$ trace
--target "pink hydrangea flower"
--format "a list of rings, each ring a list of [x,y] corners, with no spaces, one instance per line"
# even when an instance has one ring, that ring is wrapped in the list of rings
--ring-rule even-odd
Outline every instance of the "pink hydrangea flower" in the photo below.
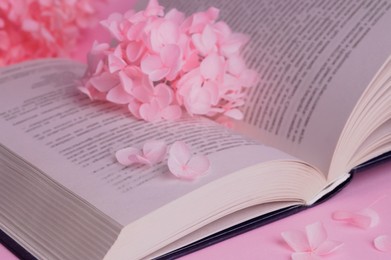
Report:
[[[8,65],[26,60],[44,57],[51,57],[68,56],[74,48],[82,30],[87,28],[95,24],[96,14],[96,10],[93,4],[94,0],[2,0],[0,3],[0,66]]]
[[[80,90],[92,99],[104,100],[119,104],[126,105],[133,116],[149,121],[166,120],[174,120],[180,118],[183,110],[192,115],[201,115],[217,118],[222,115],[238,120],[244,118],[240,108],[245,102],[245,88],[253,86],[258,75],[247,67],[240,53],[248,38],[241,34],[232,32],[228,25],[222,21],[218,21],[219,10],[213,7],[204,12],[199,12],[187,17],[175,8],[166,13],[156,0],[150,0],[146,9],[138,12],[131,10],[123,14],[113,14],[100,23],[110,31],[114,39],[114,44],[103,43],[94,45],[89,55],[89,65]]]

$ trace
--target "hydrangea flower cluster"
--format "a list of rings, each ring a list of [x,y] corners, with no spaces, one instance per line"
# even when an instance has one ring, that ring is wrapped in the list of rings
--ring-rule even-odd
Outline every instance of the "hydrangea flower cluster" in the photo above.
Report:
[[[248,69],[240,53],[242,48],[249,39],[244,35],[232,32],[228,25],[222,21],[217,21],[219,14],[219,9],[211,8],[204,12],[199,12],[188,17],[174,8],[166,13],[156,0],[150,0],[146,9],[138,12],[131,10],[123,15],[115,13],[100,23],[109,30],[114,38],[114,47],[108,43],[95,43],[89,54],[89,64],[83,84],[79,89],[92,99],[103,100],[118,104],[127,105],[129,110],[134,117],[148,121],[156,121],[164,119],[173,120],[180,118],[183,110],[192,115],[203,115],[216,118],[222,114],[235,119],[241,119],[243,115],[239,108],[245,101],[245,89],[253,85],[257,77],[255,71]]]
[[[0,66],[8,65],[26,60],[45,57],[58,57],[68,56],[75,46],[82,30],[96,24],[96,10],[92,4],[93,0],[0,0]]]

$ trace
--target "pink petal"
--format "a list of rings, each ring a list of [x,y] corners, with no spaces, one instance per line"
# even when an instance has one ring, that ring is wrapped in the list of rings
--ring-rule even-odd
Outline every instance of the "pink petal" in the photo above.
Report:
[[[242,120],[244,116],[242,112],[238,109],[231,109],[227,111],[223,114],[225,115],[236,120]]]
[[[167,107],[161,111],[161,114],[162,118],[167,119],[165,120],[170,120],[174,121],[180,119],[182,114],[182,109],[177,105],[176,105],[167,106]]]
[[[374,211],[370,209],[365,209],[359,212],[341,211],[337,211],[333,212],[332,217],[334,220],[338,220],[343,221],[347,223],[364,229],[375,226],[379,223],[379,218],[378,214]]]
[[[118,73],[120,81],[125,92],[129,94],[132,94],[133,86],[134,85],[133,80],[123,71],[121,71]]]
[[[188,168],[186,176],[187,179],[194,179],[200,176],[204,175],[208,172],[210,167],[210,163],[208,157],[203,155],[194,155],[187,164]]]
[[[190,71],[194,69],[199,66],[200,62],[199,61],[198,53],[195,51],[194,50],[191,54],[186,57],[182,68],[183,71],[186,72]]]
[[[159,56],[153,55],[149,55],[142,59],[141,64],[141,68],[144,73],[148,75],[150,80],[153,81],[158,81],[162,79],[168,74],[169,70],[169,68],[164,68]]]
[[[169,153],[170,154],[169,161],[171,161],[180,165],[187,164],[191,156],[191,152],[189,147],[185,142],[181,141],[177,141],[173,143],[170,148]]]
[[[206,79],[217,79],[222,70],[223,65],[222,64],[220,57],[215,53],[209,55],[201,62],[200,67],[200,71],[202,76]]]
[[[213,29],[210,25],[206,25],[202,33],[202,41],[207,52],[209,52],[213,50],[215,46],[217,41],[217,37],[216,34]]]
[[[155,55],[147,55],[149,56],[145,56],[141,61],[141,70],[146,74],[148,74],[158,69],[162,68],[162,63],[160,57]]]
[[[141,119],[142,118],[147,121],[152,122],[159,121],[161,118],[160,114],[160,110],[159,106],[156,101],[152,100],[151,103],[145,103],[141,105],[139,111]]]
[[[240,55],[231,55],[233,56],[229,57],[227,65],[228,65],[228,71],[232,74],[236,76],[240,75],[245,68],[246,67],[244,61]]]
[[[342,242],[336,241],[331,241],[330,240],[323,242],[317,249],[316,247],[315,253],[320,256],[329,254],[341,247],[343,244]]]
[[[149,164],[155,164],[161,162],[165,157],[167,153],[167,146],[165,142],[157,140],[158,141],[148,141],[144,144],[143,149],[143,154],[146,159],[151,163]]]
[[[321,258],[311,252],[294,252],[296,253],[292,253],[291,258],[293,260],[317,260],[321,259]]]
[[[383,252],[390,252],[391,250],[391,237],[387,235],[382,235],[377,237],[376,237],[373,242],[376,249]]]
[[[139,101],[143,103],[149,103],[151,100],[153,96],[153,95],[152,91],[148,91],[150,90],[141,86],[135,86],[132,91],[134,97]]]
[[[91,85],[99,91],[102,92],[106,92],[108,91],[119,84],[119,81],[117,76],[109,73],[107,72],[105,72],[100,75],[95,76],[90,79],[90,81]]]
[[[182,179],[192,180],[196,178],[205,174],[208,170],[210,166],[208,158],[204,156],[195,156],[191,158],[191,153],[189,148],[187,144],[181,141],[176,141],[171,147],[169,153],[168,162],[167,162],[170,172],[175,176]]]
[[[141,118],[139,111],[141,105],[142,104],[133,98],[129,103],[128,105],[128,109],[132,114],[135,117],[139,119]]]
[[[162,62],[166,67],[173,68],[178,62],[178,60],[180,56],[180,49],[177,45],[173,44],[171,44],[164,46],[161,50],[160,55]]]
[[[370,218],[370,223],[369,227],[373,227],[377,226],[380,222],[380,218],[377,212],[374,210],[370,208],[366,208],[362,210],[357,213],[364,215],[362,216],[366,216]]]
[[[193,87],[190,91],[190,92],[185,98],[185,106],[187,110],[190,114],[198,114],[200,115],[207,114],[211,109],[212,98],[210,93],[205,89],[201,87],[199,87],[193,86]]]
[[[173,100],[173,92],[171,88],[165,84],[163,83],[159,83],[154,89],[154,97],[157,102],[158,103],[160,108],[164,108],[168,106]]]
[[[144,45],[140,42],[135,42],[133,41],[129,43],[128,44],[125,51],[126,51],[126,57],[130,62],[134,62],[138,60],[140,58],[143,53],[144,49]]]
[[[303,232],[297,231],[293,230],[295,231],[290,231],[282,232],[281,235],[287,244],[296,252],[303,252],[308,251],[310,250],[310,246],[306,237]]]
[[[241,47],[247,42],[249,38],[245,35],[236,33],[237,34],[232,34],[229,39],[220,46],[221,52],[222,52],[224,56],[229,57],[232,55],[237,54],[240,50]]]
[[[113,73],[123,69],[127,64],[122,58],[118,57],[117,56],[113,54],[109,54],[108,57],[108,65],[110,73]]]
[[[164,14],[163,7],[159,5],[158,1],[156,0],[150,0],[148,4],[146,10],[145,8],[144,15],[147,16],[162,16]]]
[[[126,92],[122,86],[120,85],[119,85],[108,91],[106,98],[107,100],[117,104],[127,104],[132,100],[132,96]]]
[[[128,147],[130,148],[126,148],[118,150],[115,154],[115,156],[118,162],[123,165],[128,166],[139,162],[139,161],[136,156],[140,154],[140,150],[132,147]]]
[[[327,233],[324,227],[321,222],[317,222],[306,226],[306,231],[307,237],[310,247],[310,248],[314,249],[318,248],[321,244],[327,240]]]

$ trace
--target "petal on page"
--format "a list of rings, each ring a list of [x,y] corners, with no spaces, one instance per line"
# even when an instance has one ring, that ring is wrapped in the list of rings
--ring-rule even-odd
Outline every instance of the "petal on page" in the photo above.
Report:
[[[376,249],[383,252],[390,252],[391,250],[391,237],[387,235],[382,235],[377,237],[376,237],[373,242]]]
[[[171,173],[178,178],[188,180],[193,180],[197,178],[206,174],[209,169],[210,165],[208,158],[206,156],[198,155],[192,157],[190,149],[187,144],[181,141],[176,141],[171,147],[169,153],[168,162],[168,166]]]
[[[343,221],[348,224],[356,226],[362,228],[366,229],[367,228],[376,226],[379,222],[379,217],[376,211],[368,208],[358,212],[354,212],[346,211],[341,210],[333,212],[332,217],[335,220]]]
[[[139,149],[133,147],[129,147],[127,148],[121,149],[116,152],[115,155],[116,158],[119,163],[123,165],[128,166],[139,162],[139,161],[137,157],[141,153]]]
[[[210,163],[208,157],[203,155],[194,155],[189,161],[187,165],[188,169],[186,173],[186,178],[191,180],[207,174],[207,171],[208,173],[210,167]]]
[[[145,143],[143,147],[143,155],[150,163],[148,164],[155,164],[161,162],[166,157],[167,151],[167,146],[165,142],[160,140],[153,140]]]

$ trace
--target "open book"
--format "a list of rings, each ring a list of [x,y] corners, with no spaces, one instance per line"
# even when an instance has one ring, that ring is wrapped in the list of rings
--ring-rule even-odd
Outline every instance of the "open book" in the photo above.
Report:
[[[391,3],[387,1],[268,1],[264,0],[240,1],[176,1],[165,4],[183,11],[205,10],[212,4],[221,10],[222,18],[236,30],[249,34],[253,38],[245,54],[251,68],[257,69],[261,76],[259,86],[249,89],[248,100],[244,108],[245,119],[232,131],[206,118],[184,118],[177,122],[163,122],[152,123],[136,120],[122,107],[108,103],[92,102],[77,90],[74,81],[84,73],[85,66],[69,60],[53,59],[23,63],[0,70],[0,229],[38,259],[136,259],[163,256],[193,242],[257,217],[312,205],[329,194],[348,180],[354,168],[391,151],[391,39],[389,31],[391,20]],[[114,153],[121,148],[139,145],[150,139],[164,140],[169,144],[179,140],[187,141],[197,153],[206,154],[211,162],[210,174],[192,182],[179,180],[170,176],[166,165],[125,167],[115,162]]]

